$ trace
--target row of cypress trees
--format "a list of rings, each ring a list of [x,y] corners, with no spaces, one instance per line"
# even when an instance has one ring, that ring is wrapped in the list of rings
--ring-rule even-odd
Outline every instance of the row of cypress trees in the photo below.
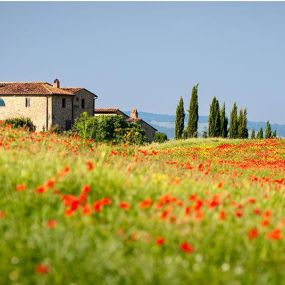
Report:
[[[269,121],[267,121],[266,125],[265,134],[263,131],[262,126],[260,129],[257,133],[256,135],[254,130],[252,130],[251,137],[253,139],[258,138],[256,139],[271,138],[275,138],[277,137],[277,133],[275,129],[272,133],[270,122],[269,124]]]
[[[203,132],[203,137],[219,137],[236,139],[237,138],[248,138],[249,135],[247,125],[247,109],[241,108],[238,113],[238,108],[235,102],[233,106],[230,115],[230,124],[228,129],[229,120],[226,115],[225,102],[220,109],[219,101],[214,97],[210,106],[210,111],[208,121],[208,132]],[[184,129],[184,125],[185,115],[183,98],[181,97],[176,109],[175,132],[175,139],[180,139],[193,138],[198,136],[198,121],[199,117],[198,110],[198,84],[193,87],[188,112],[188,123],[186,129]],[[269,138],[276,137],[276,131],[272,132],[269,120],[266,125],[265,136],[263,134],[262,127],[255,136],[255,130],[252,131],[251,138]]]
[[[193,85],[189,108],[188,111],[189,116],[188,117],[188,123],[186,128],[184,131],[184,125],[185,115],[183,98],[181,97],[178,104],[176,111],[175,130],[175,139],[190,138],[197,137],[198,135],[198,121],[199,117],[198,110],[198,84],[194,86]]]
[[[238,115],[238,110],[236,102],[234,104],[230,116],[230,125],[228,130],[228,118],[226,117],[225,102],[220,110],[219,101],[214,97],[210,106],[209,120],[208,131],[208,137],[220,137],[227,138],[225,137],[234,138],[248,138],[247,119],[247,110],[242,108],[240,110]]]

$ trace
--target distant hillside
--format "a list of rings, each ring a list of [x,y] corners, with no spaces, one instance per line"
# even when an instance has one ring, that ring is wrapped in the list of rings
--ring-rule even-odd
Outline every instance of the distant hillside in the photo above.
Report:
[[[167,134],[168,138],[173,138],[174,134],[175,116],[173,115],[161,114],[157,114],[145,112],[139,112],[139,117],[141,118],[150,124],[161,132],[163,132]],[[206,130],[208,126],[208,116],[199,116],[198,132],[201,134],[203,130]],[[265,130],[266,122],[255,122],[249,121],[248,124],[248,128],[250,131],[250,135],[253,128],[256,132],[257,131],[262,127],[264,131]],[[272,124],[271,126],[272,130],[276,130],[279,137],[285,137],[285,125],[277,124]],[[185,126],[187,123],[188,117],[186,115],[185,122]],[[126,114],[130,115],[130,111],[124,111]]]

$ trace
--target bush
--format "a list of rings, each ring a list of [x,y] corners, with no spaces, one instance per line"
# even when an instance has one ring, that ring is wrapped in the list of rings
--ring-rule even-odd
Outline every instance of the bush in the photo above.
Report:
[[[162,143],[166,141],[168,140],[166,139],[168,139],[166,134],[165,133],[157,132],[156,132],[154,136],[154,142]]]
[[[4,125],[11,125],[13,129],[14,128],[23,128],[29,131],[35,131],[36,127],[35,126],[31,120],[32,119],[28,118],[21,117],[19,118],[11,118],[4,121]]]
[[[95,141],[102,142],[124,143],[133,144],[141,144],[145,142],[145,132],[139,124],[126,122],[123,116],[89,116],[85,111],[75,122],[73,127],[73,131],[77,133],[81,137],[87,139],[94,139]]]

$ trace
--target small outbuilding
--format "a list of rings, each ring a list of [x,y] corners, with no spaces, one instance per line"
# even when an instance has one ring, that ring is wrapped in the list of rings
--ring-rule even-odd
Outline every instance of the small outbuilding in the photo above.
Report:
[[[152,142],[154,140],[154,136],[157,130],[158,129],[156,129],[138,116],[138,112],[136,108],[132,109],[131,114],[130,116],[129,116],[117,108],[99,108],[95,109],[95,116],[104,115],[119,115],[123,116],[126,120],[128,122],[134,122],[140,124],[143,129],[145,130],[146,138],[148,142]]]

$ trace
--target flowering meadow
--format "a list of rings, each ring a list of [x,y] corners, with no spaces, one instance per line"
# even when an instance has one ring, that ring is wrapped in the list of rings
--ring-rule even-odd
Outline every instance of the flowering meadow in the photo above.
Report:
[[[285,284],[284,260],[285,240],[285,140],[243,140],[197,139],[168,142],[164,144],[152,144],[144,147],[100,144],[74,137],[45,133],[32,133],[1,126],[0,134],[0,284],[46,284],[50,285],[61,284],[69,285],[92,284],[169,284],[173,285],[194,284]]]

